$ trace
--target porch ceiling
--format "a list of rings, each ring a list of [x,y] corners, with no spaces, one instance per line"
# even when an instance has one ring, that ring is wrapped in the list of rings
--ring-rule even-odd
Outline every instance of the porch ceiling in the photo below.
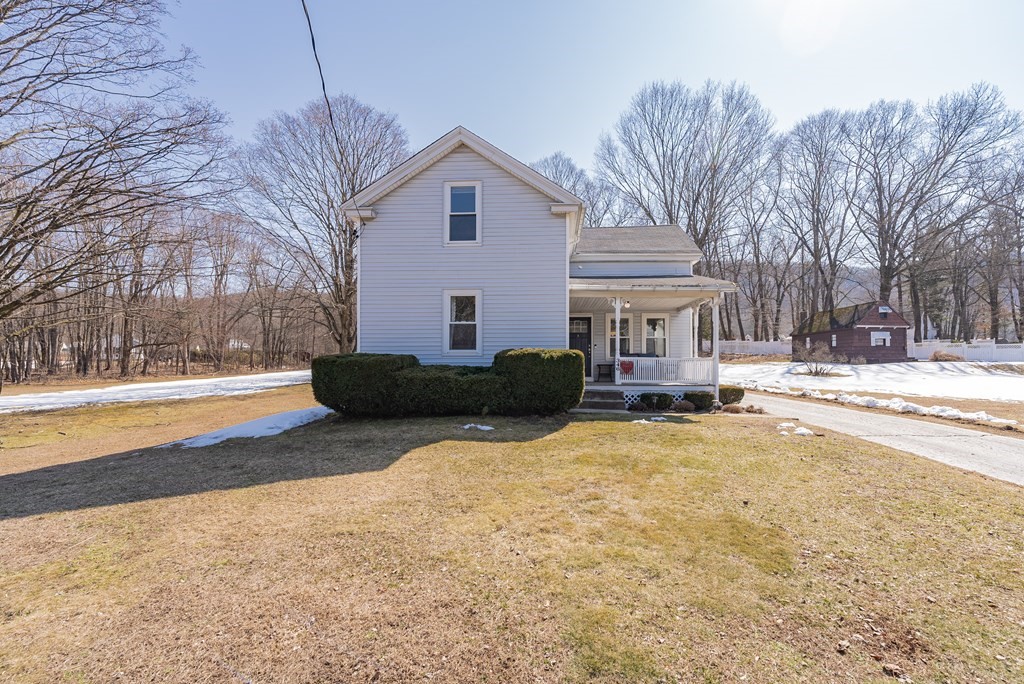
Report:
[[[624,314],[630,311],[660,312],[679,311],[689,308],[695,307],[708,298],[707,296],[657,296],[653,297],[630,295],[625,298],[630,301],[631,307],[623,310]],[[591,296],[570,296],[570,313],[609,313],[614,312],[614,308],[608,296],[595,297]]]

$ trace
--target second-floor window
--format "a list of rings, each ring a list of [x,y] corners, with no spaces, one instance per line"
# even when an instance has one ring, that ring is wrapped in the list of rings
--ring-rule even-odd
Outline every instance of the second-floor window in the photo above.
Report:
[[[445,201],[445,244],[449,245],[470,244],[481,244],[481,184],[478,180],[465,182],[448,182],[444,183]]]

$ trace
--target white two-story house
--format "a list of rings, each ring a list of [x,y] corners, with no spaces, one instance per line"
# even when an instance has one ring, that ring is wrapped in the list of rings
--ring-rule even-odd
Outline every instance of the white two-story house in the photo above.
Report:
[[[693,274],[693,266],[703,255],[679,226],[583,227],[583,201],[558,185],[461,126],[445,135],[360,192],[344,206],[345,215],[359,224],[357,348],[360,352],[414,354],[425,364],[489,365],[498,350],[518,347],[573,348],[584,351],[588,383],[624,389],[627,402],[642,391],[667,391],[679,395],[687,389],[711,389],[717,393],[718,356],[698,358],[696,336],[696,311],[703,302],[712,303],[717,337],[718,306],[722,293],[735,290],[734,284]]]

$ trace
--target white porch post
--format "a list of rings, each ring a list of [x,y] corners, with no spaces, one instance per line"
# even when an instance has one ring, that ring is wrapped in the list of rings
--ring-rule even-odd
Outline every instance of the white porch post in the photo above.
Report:
[[[713,351],[713,370],[714,392],[715,400],[719,401],[719,310],[720,294],[713,299],[712,313],[713,323],[712,339]]]
[[[700,304],[698,303],[695,307],[691,307],[690,311],[691,327],[690,343],[691,345],[691,358],[697,358],[700,356],[698,344],[698,324],[699,320],[698,313]]]
[[[622,301],[620,297],[613,298],[614,312],[614,335],[615,345],[614,368],[614,377],[616,386],[621,384],[620,369],[620,355],[621,339],[619,334],[621,327],[620,321]]]

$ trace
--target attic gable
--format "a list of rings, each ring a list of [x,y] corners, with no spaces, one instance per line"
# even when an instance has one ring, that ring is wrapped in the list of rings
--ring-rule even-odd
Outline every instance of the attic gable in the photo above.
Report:
[[[551,212],[557,214],[576,214],[577,231],[581,225],[583,214],[583,201],[541,174],[464,128],[459,126],[418,152],[387,174],[359,192],[342,207],[347,217],[364,220],[372,220],[375,214],[372,205],[376,202],[463,145],[552,200]]]

